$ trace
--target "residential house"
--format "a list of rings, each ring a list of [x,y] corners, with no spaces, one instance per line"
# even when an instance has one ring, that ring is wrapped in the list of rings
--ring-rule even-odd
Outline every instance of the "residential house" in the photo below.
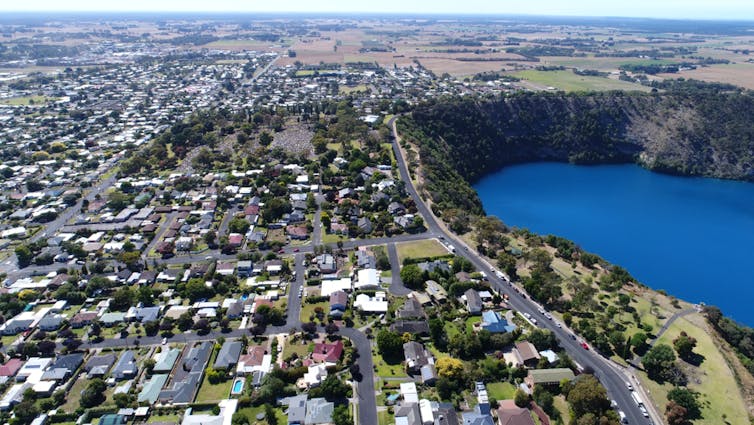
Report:
[[[90,379],[104,377],[108,372],[115,362],[117,358],[115,354],[110,353],[110,354],[97,355],[92,357],[85,365],[84,369],[87,373],[87,378]]]
[[[571,381],[576,378],[572,370],[567,368],[555,368],[551,369],[531,369],[525,379],[526,384],[532,389],[537,385],[548,387],[552,387],[559,386],[562,381]]]
[[[429,364],[434,364],[434,359],[431,353],[427,350],[424,347],[421,343],[414,341],[410,341],[403,344],[403,348],[406,367],[407,372],[411,374],[419,374],[422,366]]]
[[[111,377],[117,380],[131,379],[135,377],[138,371],[138,367],[135,360],[135,356],[133,352],[129,350],[122,353],[112,370]]]
[[[303,383],[306,388],[312,388],[318,386],[327,378],[328,374],[326,365],[322,363],[317,364],[309,365],[308,370],[304,375],[302,379]]]
[[[70,322],[71,327],[76,328],[81,328],[90,325],[93,321],[97,319],[99,313],[95,312],[88,312],[82,311],[73,316]]]
[[[225,341],[217,355],[213,368],[216,370],[232,370],[236,367],[243,345],[240,341]]]
[[[154,357],[155,363],[153,370],[154,373],[161,374],[168,374],[172,371],[176,361],[180,355],[181,350],[176,348],[171,349],[164,349]]]
[[[447,291],[438,283],[432,280],[425,281],[426,291],[430,298],[435,302],[439,304],[445,303],[447,300]]]
[[[252,261],[248,260],[242,260],[238,262],[236,272],[239,277],[245,278],[251,276],[253,271],[253,265]]]
[[[508,323],[506,319],[502,317],[498,312],[489,310],[482,313],[482,320],[480,323],[480,327],[484,330],[486,330],[492,333],[500,333],[511,332],[516,329],[516,325]]]
[[[346,310],[347,306],[348,299],[348,295],[343,291],[336,291],[330,295],[329,303],[330,305],[330,309],[329,316],[334,317],[342,317]]]
[[[312,354],[312,359],[316,362],[332,363],[334,364],[338,362],[343,352],[343,344],[341,340],[330,343],[320,342],[315,344]]]
[[[23,361],[17,358],[11,358],[4,364],[0,368],[0,377],[9,378],[15,376],[18,371],[20,370],[24,363]]]
[[[399,407],[395,409],[395,413],[394,413],[396,425],[424,425],[422,421],[418,402],[412,402],[410,403],[402,403]]]
[[[374,314],[385,314],[388,310],[388,303],[385,291],[378,291],[373,298],[368,295],[363,293],[357,295],[353,303],[353,307],[356,308],[365,313]]]
[[[513,400],[503,400],[499,401],[500,407],[497,409],[498,425],[536,425],[532,417],[529,409],[517,407]]]
[[[65,317],[59,314],[48,313],[41,319],[37,325],[39,329],[46,332],[50,332],[58,330],[60,328]]]
[[[401,334],[408,333],[413,335],[428,336],[429,334],[429,326],[426,320],[396,320],[390,327],[391,331]]]
[[[306,414],[307,394],[301,394],[296,396],[285,399],[284,403],[287,403],[288,407],[288,425],[306,425],[305,418],[306,420]]]
[[[357,290],[376,289],[380,287],[379,272],[376,268],[370,268],[368,269],[362,269],[357,272],[357,279],[354,286]]]
[[[153,306],[151,307],[130,307],[124,317],[128,321],[137,321],[143,324],[144,323],[158,321],[161,310],[161,306]]]
[[[421,319],[425,318],[425,313],[421,304],[413,296],[409,296],[406,300],[404,304],[396,313],[398,318],[403,319]]]
[[[483,305],[482,301],[477,291],[473,289],[468,289],[464,294],[463,298],[468,310],[469,314],[478,315],[482,313]]]
[[[539,361],[540,357],[538,352],[533,344],[527,341],[521,341],[516,343],[513,351],[514,355],[519,359],[520,364],[524,365],[528,367],[536,367]]]
[[[247,353],[239,357],[236,369],[236,374],[242,376],[252,374],[258,374],[262,376],[270,371],[272,367],[272,356],[268,354],[263,346],[252,346],[248,348]]]
[[[308,425],[327,424],[331,424],[333,420],[332,415],[334,411],[334,404],[325,400],[324,398],[315,398],[306,401],[306,409],[305,424]]]

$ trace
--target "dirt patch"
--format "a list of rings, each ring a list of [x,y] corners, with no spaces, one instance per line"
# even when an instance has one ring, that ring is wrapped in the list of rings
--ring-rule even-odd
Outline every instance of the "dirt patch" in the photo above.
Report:
[[[311,141],[314,135],[314,133],[308,128],[301,126],[292,126],[280,132],[274,134],[274,139],[271,146],[273,147],[280,147],[289,152],[299,155],[304,154],[308,156],[312,154],[312,146]]]

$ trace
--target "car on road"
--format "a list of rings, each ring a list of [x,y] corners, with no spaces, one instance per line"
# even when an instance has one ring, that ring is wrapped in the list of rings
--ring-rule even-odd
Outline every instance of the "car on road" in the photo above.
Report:
[[[633,387],[631,383],[627,381],[626,382],[626,387],[627,387],[629,391],[633,391],[634,388]]]
[[[646,408],[642,405],[641,406],[640,404],[639,409],[644,417],[647,418],[649,418],[649,414]]]
[[[575,334],[570,334],[570,337],[574,340],[576,340],[577,339]]]
[[[552,315],[548,312],[545,312],[544,315],[548,320],[553,320],[553,319]]]
[[[300,249],[299,248],[295,248],[293,251],[293,252],[297,252],[296,253],[300,251]]]
[[[165,345],[167,342],[167,338],[165,337],[163,337],[161,343],[163,345]]]
[[[558,328],[562,328],[562,324],[561,323],[556,321],[555,324]]]
[[[279,249],[277,253],[280,254],[284,254],[285,252],[285,250],[283,249]]]
[[[583,347],[585,350],[589,350],[589,347],[587,343],[585,342],[581,342],[582,349]]]

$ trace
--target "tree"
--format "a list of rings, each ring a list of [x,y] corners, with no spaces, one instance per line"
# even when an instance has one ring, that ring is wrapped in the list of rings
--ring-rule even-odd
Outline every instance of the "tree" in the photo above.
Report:
[[[377,334],[377,344],[379,353],[382,355],[386,362],[391,363],[400,363],[403,353],[403,341],[400,334],[384,329]]]
[[[144,331],[147,336],[152,336],[156,335],[159,330],[159,322],[156,320],[152,321],[151,321],[144,323],[143,328],[144,326]]]
[[[349,405],[342,404],[335,407],[332,416],[332,418],[334,425],[353,425],[353,420],[350,413]]]
[[[689,423],[687,416],[687,410],[682,406],[671,400],[666,406],[666,410],[665,414],[669,425],[688,425]]]
[[[17,422],[15,423],[26,425],[31,423],[40,413],[39,408],[35,404],[34,400],[23,400],[14,407],[13,411]]]
[[[196,279],[190,279],[186,285],[184,291],[185,296],[193,303],[201,299],[205,299],[210,298],[214,296],[215,292],[212,288],[208,287],[202,279],[194,278]]]
[[[98,378],[96,378],[89,381],[89,384],[81,394],[80,405],[85,408],[89,408],[101,405],[105,400],[105,393],[107,386],[103,380]]]
[[[273,139],[269,132],[265,131],[264,131],[260,134],[259,139],[259,141],[262,146],[268,146],[272,143]]]
[[[19,267],[25,267],[29,265],[33,259],[34,255],[31,249],[26,245],[20,245],[14,249],[18,262]]]
[[[643,351],[645,344],[646,344],[647,336],[644,332],[637,332],[631,336],[631,338],[630,342],[633,347],[635,347],[636,350]]]
[[[672,348],[666,344],[658,344],[653,347],[646,353],[642,359],[642,363],[649,377],[657,382],[668,380],[672,377],[672,372],[675,367],[675,361],[676,357]]]
[[[693,350],[696,346],[697,342],[695,338],[691,337],[683,330],[678,337],[673,340],[673,346],[679,357],[685,360],[689,360],[693,354]]]
[[[349,396],[350,387],[343,382],[335,375],[330,375],[317,387],[309,390],[309,396],[312,398],[323,397],[329,401],[337,401],[345,398]]]
[[[179,330],[184,331],[191,329],[194,324],[193,316],[188,312],[183,312],[185,313],[181,314],[177,320],[177,326]]]
[[[250,223],[246,219],[239,217],[233,217],[228,224],[228,228],[231,233],[237,233],[244,234],[248,231],[250,227]]]
[[[701,418],[701,408],[698,400],[699,396],[697,392],[684,388],[676,387],[668,392],[667,397],[669,401],[674,402],[683,407],[686,411],[686,418],[690,420]]]
[[[514,403],[519,407],[523,408],[529,406],[530,400],[529,395],[524,392],[523,390],[519,389],[517,389],[515,393],[514,399]]]
[[[584,374],[574,381],[568,391],[567,400],[571,406],[577,418],[590,413],[594,414],[597,417],[601,416],[603,412],[607,411],[610,407],[610,402],[607,397],[607,393],[604,387],[592,375]]]
[[[455,381],[459,380],[463,376],[464,370],[463,362],[461,360],[450,357],[442,357],[436,361],[436,367],[438,375]]]
[[[415,264],[410,264],[403,267],[400,272],[400,277],[405,286],[414,289],[421,289],[424,282],[421,269]]]
[[[110,304],[110,308],[121,311],[127,309],[135,304],[136,296],[135,292],[128,286],[124,286],[115,291]]]
[[[118,393],[113,395],[113,400],[118,408],[126,408],[132,405],[134,400],[133,396],[126,393]]]

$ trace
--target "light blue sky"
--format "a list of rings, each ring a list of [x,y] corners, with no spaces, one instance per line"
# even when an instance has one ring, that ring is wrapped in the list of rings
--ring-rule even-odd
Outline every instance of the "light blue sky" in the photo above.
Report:
[[[283,12],[376,12],[380,13],[443,14],[465,13],[470,14],[520,14],[543,15],[607,16],[670,18],[687,19],[729,19],[754,20],[754,1],[749,0],[550,0],[328,0],[91,0],[0,0],[0,11],[146,11]]]

